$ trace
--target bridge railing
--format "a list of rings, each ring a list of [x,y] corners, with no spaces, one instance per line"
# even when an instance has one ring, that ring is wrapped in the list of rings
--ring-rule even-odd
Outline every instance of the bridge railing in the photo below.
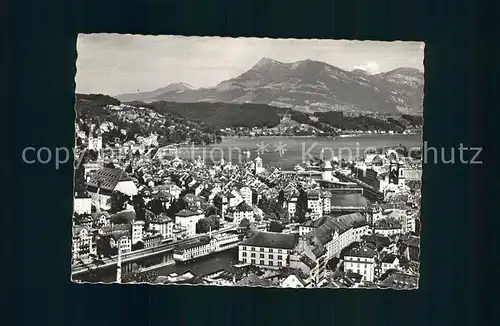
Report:
[[[365,209],[365,207],[353,206],[342,206],[336,207],[334,206],[330,208],[330,211],[335,211],[339,212],[346,211],[364,211]]]

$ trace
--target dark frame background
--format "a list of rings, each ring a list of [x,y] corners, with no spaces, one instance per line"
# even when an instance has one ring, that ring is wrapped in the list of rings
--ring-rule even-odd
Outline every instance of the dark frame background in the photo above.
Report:
[[[2,110],[7,118],[2,131],[8,150],[5,159],[5,203],[2,207],[3,230],[2,245],[5,250],[3,306],[8,308],[5,325],[173,325],[209,324],[222,325],[255,325],[260,324],[291,325],[318,324],[341,325],[448,325],[488,323],[493,320],[491,295],[496,287],[496,275],[491,267],[496,257],[491,234],[497,224],[495,174],[490,174],[494,139],[493,126],[497,113],[493,100],[493,91],[499,83],[492,78],[494,23],[491,9],[474,2],[455,4],[442,1],[377,0],[321,1],[178,0],[112,1],[57,0],[38,2],[23,0],[9,3],[3,23],[7,30],[4,46],[7,70],[4,89],[9,103]],[[299,290],[178,286],[164,287],[102,285],[77,285],[70,282],[70,250],[72,199],[72,166],[69,162],[56,170],[53,164],[24,164],[20,158],[24,147],[72,147],[74,142],[74,83],[76,52],[76,37],[78,32],[115,32],[120,33],[351,39],[370,40],[410,40],[426,42],[425,59],[424,141],[430,146],[452,149],[461,143],[469,147],[485,147],[480,156],[483,165],[428,164],[424,165],[420,288],[416,291],[374,290]]]

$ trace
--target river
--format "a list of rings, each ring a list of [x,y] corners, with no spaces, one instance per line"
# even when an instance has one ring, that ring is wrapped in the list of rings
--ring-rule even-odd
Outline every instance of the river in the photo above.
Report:
[[[224,269],[238,263],[238,248],[233,248],[228,250],[216,253],[190,261],[184,264],[173,264],[161,267],[155,270],[159,272],[159,275],[167,276],[173,273],[181,274],[189,270],[193,271],[196,275],[208,275]]]
[[[203,147],[199,146],[183,147],[179,148],[179,156],[184,159],[195,159],[199,157],[206,163],[219,161],[222,153],[225,160],[235,164],[244,162],[248,159],[244,152],[249,151],[250,159],[254,159],[259,151],[264,165],[271,165],[279,167],[285,170],[292,170],[295,165],[309,160],[313,157],[328,159],[335,157],[351,160],[364,155],[367,150],[381,148],[388,146],[396,147],[400,144],[409,148],[421,148],[423,144],[422,135],[382,134],[375,135],[363,135],[331,139],[333,138],[267,136],[255,137],[240,137],[224,138],[220,144],[213,144]]]

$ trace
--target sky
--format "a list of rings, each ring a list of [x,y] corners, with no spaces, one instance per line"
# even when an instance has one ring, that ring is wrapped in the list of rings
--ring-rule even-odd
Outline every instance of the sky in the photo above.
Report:
[[[196,88],[214,86],[222,81],[236,77],[248,70],[264,56],[282,62],[294,62],[307,59],[325,62],[345,70],[362,69],[372,73],[384,72],[400,67],[412,67],[423,71],[424,42],[388,42],[304,39],[232,38],[209,37],[156,36],[109,34],[80,34],[77,41],[77,60],[76,93],[100,93],[110,95],[148,91],[166,86],[171,83],[184,82]]]

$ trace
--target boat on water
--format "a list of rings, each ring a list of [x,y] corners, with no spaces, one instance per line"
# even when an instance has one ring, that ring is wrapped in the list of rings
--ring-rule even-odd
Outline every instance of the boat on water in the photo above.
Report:
[[[173,258],[176,263],[186,263],[201,257],[207,256],[213,253],[223,251],[237,246],[241,242],[242,238],[240,234],[234,233],[227,233],[225,234],[219,234],[214,236],[208,235],[204,236],[185,242],[174,247]]]

